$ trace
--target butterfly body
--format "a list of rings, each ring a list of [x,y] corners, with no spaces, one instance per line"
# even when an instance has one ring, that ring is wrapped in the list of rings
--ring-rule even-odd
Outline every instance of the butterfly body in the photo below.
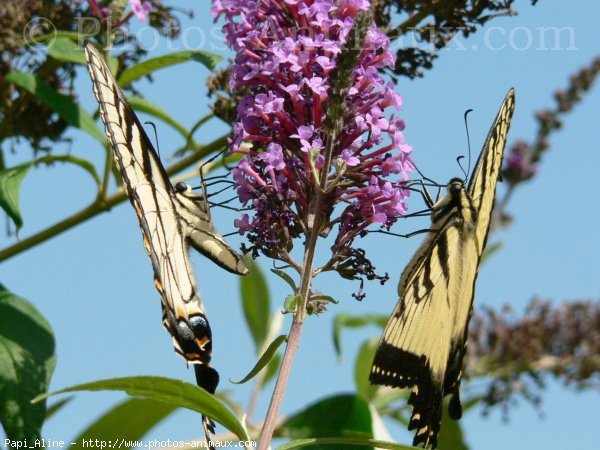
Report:
[[[496,187],[499,176],[506,136],[514,107],[514,91],[510,90],[489,133],[468,186],[459,179],[451,179],[446,188],[447,194],[432,207],[431,224],[428,235],[402,273],[398,287],[399,301],[386,326],[375,356],[370,377],[371,383],[403,388],[413,388],[408,402],[414,407],[408,429],[417,429],[413,444],[435,449],[440,426],[442,398],[451,394],[450,416],[457,420],[462,414],[459,394],[463,358],[465,354],[468,326],[472,310],[474,291],[480,260],[486,244]]]

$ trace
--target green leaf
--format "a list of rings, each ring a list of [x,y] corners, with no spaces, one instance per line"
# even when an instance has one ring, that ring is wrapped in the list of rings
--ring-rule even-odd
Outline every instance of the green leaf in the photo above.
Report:
[[[125,86],[136,80],[160,69],[188,61],[195,61],[200,63],[212,71],[218,62],[222,60],[221,56],[210,52],[204,51],[187,50],[173,53],[149,59],[127,69],[121,74],[118,81],[121,86]]]
[[[50,325],[34,306],[27,301],[7,291],[5,287],[0,284],[0,419],[7,438],[15,440],[40,438],[41,427],[46,415],[46,403],[31,404],[31,400],[42,393],[46,392],[56,363],[54,337]]]
[[[111,442],[119,442],[119,449],[125,450],[140,446],[136,441],[142,438],[157,424],[166,418],[177,408],[175,405],[149,399],[131,398],[121,403],[107,412],[86,429],[73,441],[75,445],[70,445],[69,450],[81,450],[90,446],[83,446],[83,440],[96,439]]]
[[[188,138],[189,134],[188,130],[181,124],[175,120],[165,111],[157,105],[139,96],[129,96],[127,99],[130,104],[134,109],[151,115],[161,120],[172,127],[182,135],[186,139]]]
[[[265,373],[264,377],[262,381],[262,387],[266,386],[278,373],[282,358],[280,353],[276,353],[268,364]]]
[[[320,294],[315,294],[310,297],[311,302],[312,301],[324,301],[329,302],[335,304],[339,304],[339,301],[336,300],[332,297],[328,295]]]
[[[270,344],[266,350],[261,356],[253,368],[242,380],[238,381],[230,381],[234,384],[241,384],[245,383],[253,378],[270,362],[276,352],[279,348],[287,339],[287,335],[280,335]]]
[[[360,438],[364,440],[373,438],[373,430],[372,417],[368,402],[360,396],[352,394],[341,394],[321,400],[288,419],[277,432],[282,435],[298,439],[320,437],[347,437]],[[341,450],[355,448],[347,444],[327,448],[337,448]],[[319,444],[310,447],[314,450],[322,448]]]
[[[373,399],[379,387],[370,383],[369,378],[375,353],[377,349],[379,342],[378,338],[371,338],[363,342],[357,354],[354,369],[354,375],[357,392],[369,399]]]
[[[343,313],[338,315],[334,318],[333,335],[334,346],[339,359],[342,357],[341,340],[341,331],[345,328],[355,328],[362,327],[367,325],[374,324],[384,327],[388,321],[389,317],[385,315],[369,314],[358,316]]]
[[[282,270],[276,269],[271,269],[271,272],[275,274],[284,280],[291,288],[294,293],[298,292],[298,289],[294,281],[291,276]]]
[[[82,47],[78,46],[74,41],[66,37],[58,37],[52,41],[48,47],[48,54],[53,58],[59,61],[86,65],[85,56]]]
[[[192,384],[180,380],[151,376],[138,376],[101,380],[70,387],[37,397],[33,401],[40,401],[50,396],[68,392],[85,391],[123,391],[131,396],[164,402],[176,406],[189,409],[206,415],[222,425],[242,440],[248,440],[247,433],[243,425],[219,398]]]
[[[248,274],[240,279],[240,287],[243,309],[246,320],[256,346],[257,353],[260,352],[267,336],[269,327],[270,296],[266,280],[258,264],[253,260],[247,258],[246,263],[249,270]]]
[[[277,450],[291,450],[308,447],[313,449],[321,447],[331,449],[332,447],[345,448],[355,446],[367,446],[372,448],[375,447],[379,449],[394,450],[422,450],[422,449],[415,447],[384,441],[369,439],[343,438],[315,438],[311,439],[298,439],[287,443],[277,447]]]
[[[73,41],[78,42],[87,35],[78,32],[74,32],[59,30],[53,30],[49,33],[36,36],[27,36],[29,42],[34,43],[49,45],[57,39],[62,38],[67,38]]]
[[[20,187],[23,180],[29,171],[33,163],[25,163],[8,169],[0,170],[0,206],[8,215],[14,223],[18,231],[23,225],[23,221],[20,213],[19,200]]]
[[[67,123],[86,132],[103,144],[105,143],[105,136],[99,129],[94,120],[84,109],[77,104],[68,96],[61,94],[51,87],[46,84],[43,80],[29,73],[17,72],[12,72],[5,76],[5,81],[10,82],[18,86],[22,89],[36,96],[47,106],[52,109]]]

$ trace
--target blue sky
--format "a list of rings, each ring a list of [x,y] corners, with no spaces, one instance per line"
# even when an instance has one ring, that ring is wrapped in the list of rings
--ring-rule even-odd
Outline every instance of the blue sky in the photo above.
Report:
[[[160,324],[160,307],[135,217],[128,204],[121,206],[1,265],[0,278],[9,289],[33,302],[53,325],[57,340],[58,363],[51,389],[97,379],[140,374],[194,379],[181,360],[173,354],[170,340]],[[461,173],[454,159],[467,151],[462,112],[471,107],[470,129],[473,152],[478,152],[502,99],[512,85],[518,98],[508,141],[533,138],[535,130],[534,111],[552,105],[552,91],[566,86],[569,75],[598,55],[600,3],[580,0],[566,3],[547,0],[532,8],[528,2],[518,2],[519,16],[494,20],[487,28],[468,39],[462,38],[442,53],[424,80],[401,80],[397,88],[403,97],[407,141],[414,146],[414,158],[428,176],[442,182]],[[597,256],[600,252],[597,224],[600,220],[597,199],[600,144],[597,135],[600,106],[600,89],[597,85],[565,121],[564,129],[553,135],[537,178],[517,191],[508,209],[516,218],[509,230],[493,236],[505,245],[480,271],[475,305],[499,306],[509,302],[519,313],[534,295],[554,301],[598,299],[600,292]],[[338,362],[331,341],[331,322],[335,313],[391,312],[396,302],[396,278],[420,242],[419,237],[408,240],[373,235],[364,244],[377,267],[393,275],[387,286],[368,285],[368,298],[360,304],[349,296],[356,287],[330,275],[318,280],[316,285],[342,302],[306,324],[283,409],[288,414],[321,397],[353,389],[352,358],[363,339],[380,334],[376,327],[343,333],[344,361]],[[512,409],[509,423],[503,423],[498,411],[483,419],[478,409],[466,415],[462,422],[472,449],[593,448],[600,437],[597,424],[598,392],[576,393],[551,382],[542,399],[543,419],[526,403]],[[255,362],[253,345],[241,317],[237,279],[195,254],[193,260],[214,333],[214,364],[222,373],[221,389],[230,389],[243,405],[247,400],[250,386],[231,386],[226,379],[239,379]],[[38,168],[23,182],[22,203],[25,225],[20,234],[25,237],[90,203],[95,192],[91,181],[71,167]],[[154,83],[140,82],[140,91],[188,127],[208,110],[203,82],[208,72],[201,65],[190,64],[156,73]],[[45,437],[68,440],[123,396],[107,393],[83,393],[46,425]],[[192,439],[199,435],[197,415],[182,410],[152,431],[148,438]],[[213,29],[208,14],[208,2],[203,2],[192,21],[185,20],[188,42],[197,43]],[[82,134],[72,131],[73,145],[56,150],[75,154],[102,163],[102,148]],[[181,144],[179,137],[159,123],[161,154],[166,155]],[[95,106],[88,77],[83,71],[76,85],[83,105],[91,111]],[[540,27],[568,27],[557,48],[541,41]],[[281,308],[287,287],[271,277],[273,312]],[[205,143],[227,130],[216,120],[196,137]],[[214,214],[222,232],[232,231],[233,214],[219,210]],[[398,441],[409,442],[408,432],[390,427]],[[259,403],[258,418],[265,414],[270,387]],[[150,56],[168,51],[164,41]],[[8,162],[19,163],[25,151]],[[174,43],[177,51],[185,48],[181,41]],[[284,317],[284,329],[288,328],[290,317]],[[187,8],[188,2],[172,2]],[[2,247],[14,241],[2,239]]]

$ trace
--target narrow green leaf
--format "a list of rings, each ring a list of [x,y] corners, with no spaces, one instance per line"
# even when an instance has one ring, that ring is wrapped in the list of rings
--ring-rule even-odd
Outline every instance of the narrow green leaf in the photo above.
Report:
[[[64,120],[70,125],[81,129],[89,134],[100,142],[104,144],[105,140],[105,136],[99,129],[92,117],[69,97],[58,92],[54,89],[46,84],[43,80],[29,73],[17,72],[12,72],[5,76],[5,81],[10,82],[18,86],[22,89],[38,97],[44,104],[52,109]]]
[[[134,109],[151,115],[161,120],[172,127],[182,135],[186,139],[189,137],[189,131],[184,126],[175,120],[165,111],[157,105],[139,96],[129,96],[128,101]]]
[[[372,324],[378,325],[384,327],[390,317],[385,315],[369,314],[358,316],[343,313],[335,316],[333,330],[333,338],[334,346],[339,359],[342,357],[341,341],[341,331],[345,328],[357,328]]]
[[[176,52],[149,59],[127,69],[122,73],[118,81],[121,86],[125,86],[136,80],[160,69],[181,63],[191,61],[199,62],[212,71],[218,62],[222,60],[221,56],[210,52],[204,51],[187,50],[185,51]]]
[[[0,421],[8,438],[13,440],[36,439],[40,437],[41,427],[46,415],[46,403],[31,404],[31,400],[42,393],[46,392],[56,363],[54,337],[50,325],[34,306],[27,301],[7,291],[5,287],[0,284]]]
[[[83,441],[97,439],[107,442],[119,442],[119,449],[125,450],[135,447],[141,447],[137,441],[146,435],[152,428],[171,414],[177,408],[175,405],[154,400],[137,398],[131,398],[126,400],[107,412],[85,430],[73,441],[75,444],[70,446],[68,450],[81,450],[90,446],[83,446]]]
[[[344,448],[354,446],[367,446],[373,448],[392,450],[423,450],[416,447],[389,442],[370,439],[342,438],[314,438],[310,439],[299,439],[291,441],[278,447],[277,450],[291,450],[309,447],[313,449],[318,448],[322,446],[331,449],[331,446],[335,446],[340,448]]]
[[[0,170],[0,206],[8,215],[12,219],[18,231],[23,226],[23,222],[20,211],[19,204],[19,196],[21,184],[24,178],[30,170],[32,163],[25,163],[8,169]]]
[[[253,260],[247,258],[246,263],[249,269],[249,274],[240,279],[240,286],[243,310],[246,320],[256,346],[257,354],[261,350],[267,336],[269,327],[270,297],[267,282],[258,264]]]
[[[284,280],[291,288],[294,293],[298,292],[298,289],[294,281],[291,276],[282,270],[276,269],[271,269],[271,272],[275,274]]]
[[[278,374],[282,358],[280,353],[276,353],[268,364],[265,373],[262,383],[262,387],[266,386],[274,377]]]
[[[370,383],[369,378],[375,353],[379,343],[378,338],[371,338],[363,342],[357,354],[354,369],[354,376],[357,392],[369,399],[373,399],[379,387]]]
[[[255,377],[271,360],[278,349],[287,339],[287,335],[280,335],[272,342],[261,356],[253,368],[242,380],[238,381],[234,381],[230,380],[231,383],[236,384],[241,384],[245,383]]]
[[[47,408],[45,417],[45,421],[47,421],[57,413],[65,406],[73,400],[73,397],[67,397],[54,403]]]
[[[79,64],[84,65],[86,64],[85,56],[82,47],[78,46],[74,41],[66,37],[58,37],[52,41],[48,47],[48,54],[53,58],[59,61]]]
[[[67,38],[73,41],[78,42],[87,35],[82,34],[79,32],[74,32],[59,30],[52,30],[52,32],[32,37],[27,36],[31,43],[36,43],[48,45],[52,44],[56,39],[61,38]]]
[[[372,417],[368,402],[360,396],[352,394],[344,394],[334,396],[321,400],[285,421],[278,432],[282,435],[296,439],[323,437],[345,437],[360,438],[364,441],[373,438],[373,430]],[[348,450],[354,448],[350,445],[346,444],[332,447],[342,450]],[[313,450],[321,449],[321,445],[310,445]]]
[[[339,301],[336,300],[332,297],[327,295],[321,294],[315,294],[310,297],[311,302],[312,301],[324,301],[329,302],[335,304],[339,304]]]
[[[101,380],[74,386],[36,397],[33,401],[40,401],[50,396],[68,392],[85,391],[123,391],[131,396],[164,402],[176,406],[189,409],[207,415],[243,440],[249,439],[245,428],[242,424],[220,399],[195,385],[180,380],[151,376],[141,376],[137,377],[129,377]]]

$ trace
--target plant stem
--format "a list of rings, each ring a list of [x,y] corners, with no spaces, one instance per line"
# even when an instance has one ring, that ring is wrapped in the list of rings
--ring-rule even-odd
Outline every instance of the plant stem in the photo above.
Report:
[[[308,233],[303,262],[301,268],[301,280],[298,294],[301,298],[301,302],[297,306],[288,336],[288,340],[274,389],[259,440],[257,450],[267,450],[270,444],[283,398],[288,382],[296,352],[299,345],[302,328],[306,313],[306,308],[310,293],[311,283],[314,276],[314,257],[322,219],[321,213],[325,187],[327,183],[328,173],[325,168],[329,166],[332,156],[334,137],[328,140],[325,152],[325,163],[320,175],[320,179],[316,180],[314,196],[309,206],[307,217],[307,227]]]
[[[288,336],[288,340],[274,389],[259,440],[257,450],[267,450],[270,444],[281,405],[297,349],[299,345],[301,332],[305,316],[306,305],[308,300],[313,273],[313,264],[318,234],[318,227],[320,223],[319,206],[322,194],[320,192],[315,195],[309,213],[309,225],[310,235],[305,250],[299,293],[302,299],[301,303],[297,307]],[[311,214],[312,216],[312,227],[311,224]]]

